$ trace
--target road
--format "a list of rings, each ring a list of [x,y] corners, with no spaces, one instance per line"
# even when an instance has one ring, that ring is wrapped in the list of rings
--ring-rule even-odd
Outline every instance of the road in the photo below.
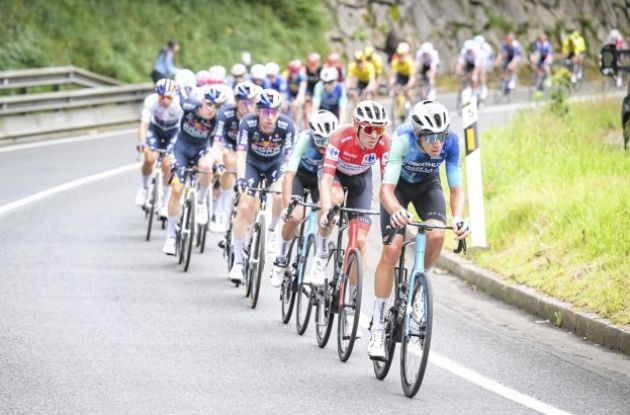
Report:
[[[163,231],[156,232],[153,241],[144,242],[144,217],[132,201],[139,181],[138,169],[129,167],[98,180],[64,188],[56,186],[133,163],[133,134],[126,133],[101,139],[0,151],[0,164],[4,166],[5,178],[0,183],[0,234],[4,240],[0,259],[0,414],[171,413],[370,413],[527,414],[531,413],[630,414],[630,359],[579,339],[472,289],[455,277],[438,271],[434,272],[435,315],[430,364],[420,393],[410,401],[400,390],[398,356],[386,381],[376,381],[366,352],[367,338],[359,340],[348,363],[338,361],[334,337],[326,349],[318,349],[311,326],[303,337],[295,333],[293,318],[287,326],[282,325],[277,291],[265,279],[257,310],[250,309],[241,289],[234,288],[226,279],[226,267],[217,249],[193,256],[190,272],[183,273],[172,258],[162,255]],[[381,248],[375,225],[369,245],[362,310],[368,318],[372,307],[373,270]],[[510,112],[495,108],[481,116],[482,127],[504,122]],[[51,188],[46,197],[23,199]],[[213,249],[219,237],[211,236],[210,245]]]

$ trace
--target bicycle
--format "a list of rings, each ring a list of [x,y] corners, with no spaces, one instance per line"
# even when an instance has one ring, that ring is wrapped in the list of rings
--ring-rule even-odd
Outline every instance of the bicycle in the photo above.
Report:
[[[183,266],[183,271],[187,272],[189,268],[196,228],[197,226],[195,215],[195,211],[197,200],[197,173],[208,174],[212,172],[199,169],[195,167],[193,168],[184,168],[186,175],[184,186],[183,209],[178,221],[177,240],[177,251],[178,263]]]
[[[395,277],[394,304],[388,311],[385,321],[385,361],[373,360],[374,373],[379,380],[384,379],[387,375],[393,360],[396,343],[401,343],[400,364],[400,371],[402,387],[405,395],[411,398],[417,393],[421,385],[427,365],[431,341],[433,317],[433,293],[429,276],[424,267],[426,232],[436,229],[452,229],[451,227],[438,225],[429,225],[423,222],[414,222],[407,225],[417,227],[418,231],[414,240],[403,242],[399,263],[394,272]],[[415,252],[414,263],[410,276],[405,264],[405,248],[415,243]],[[390,227],[383,244],[390,244],[399,229]],[[461,239],[454,253],[466,252],[466,241]],[[418,358],[418,365],[412,365],[414,358]],[[413,349],[414,345],[419,347],[419,351]]]
[[[287,209],[287,217],[290,217],[294,209],[299,205],[310,209],[309,214],[302,220],[298,234],[292,241],[288,251],[289,265],[286,269],[281,287],[280,297],[282,310],[282,320],[285,325],[290,319],[297,294],[296,323],[296,330],[301,336],[306,330],[310,317],[312,305],[311,298],[312,289],[308,283],[304,283],[304,277],[306,273],[307,265],[314,256],[316,244],[317,216],[319,205],[305,202],[309,193],[306,188],[303,199],[294,196]],[[293,247],[296,247],[294,256]]]
[[[394,85],[391,91],[392,102],[392,106],[391,113],[394,114],[394,119],[395,127],[400,124],[404,123],[411,108],[411,104],[407,98],[404,86],[396,84],[398,85]]]
[[[232,201],[232,205],[228,217],[228,226],[223,240],[219,241],[218,246],[222,249],[223,257],[227,263],[227,269],[228,273],[232,268],[234,261],[233,234],[233,228],[235,221],[237,213],[237,209],[240,199],[240,192],[236,192],[234,197]],[[238,283],[235,284],[238,286]]]
[[[217,174],[217,170],[216,166],[213,166],[213,179],[210,185],[210,190],[207,197],[206,202],[208,207],[209,221],[204,225],[198,225],[197,235],[196,242],[196,247],[198,247],[200,253],[203,253],[205,249],[205,244],[210,222],[214,219],[214,203],[212,195],[212,189],[216,188],[219,183],[222,174],[232,174],[236,175],[236,171],[224,171],[221,175]],[[219,242],[219,246],[222,247],[220,244]]]
[[[167,150],[161,149],[153,150],[159,154],[155,164],[150,180],[150,185],[147,193],[148,197],[143,208],[147,222],[146,241],[150,240],[154,216],[159,215],[159,212],[156,212],[156,207],[161,199],[164,190],[163,187],[163,182],[162,171],[161,169],[163,160],[168,153]],[[165,229],[165,218],[160,217],[162,224],[162,229]]]
[[[246,297],[250,298],[251,308],[256,308],[260,290],[260,285],[265,263],[265,254],[266,220],[265,214],[267,201],[267,194],[281,194],[280,191],[271,190],[267,185],[266,178],[261,175],[261,180],[262,186],[256,188],[252,187],[248,187],[249,190],[259,194],[260,206],[253,226],[250,232],[248,242],[245,248],[245,284]]]
[[[348,214],[352,213],[360,215],[377,215],[381,213],[368,210],[347,208],[343,206],[335,206],[327,215],[327,222],[331,223],[335,215],[339,215],[337,221],[338,225],[337,244],[331,249],[328,261],[333,261],[334,270],[332,279],[326,281],[323,287],[317,287],[312,293],[312,301],[315,306],[315,318],[316,338],[319,347],[324,348],[330,338],[335,311],[338,315],[337,323],[337,344],[338,356],[342,362],[346,362],[351,355],[356,338],[360,314],[362,290],[362,258],[357,246],[357,239],[359,223],[358,219],[348,219]],[[350,293],[347,286],[352,275],[356,277],[354,293]],[[345,251],[342,247],[343,232],[347,229],[349,235],[348,242]],[[352,327],[346,327],[349,316],[354,316]]]

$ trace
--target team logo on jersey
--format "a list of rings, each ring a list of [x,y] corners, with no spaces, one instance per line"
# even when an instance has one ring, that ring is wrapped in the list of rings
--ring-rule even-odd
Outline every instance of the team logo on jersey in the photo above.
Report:
[[[363,159],[362,164],[367,165],[371,165],[375,163],[377,157],[375,153],[370,153],[365,155],[364,155]]]
[[[335,147],[334,146],[329,144],[327,152],[327,157],[332,159],[337,160],[339,156],[339,150]]]

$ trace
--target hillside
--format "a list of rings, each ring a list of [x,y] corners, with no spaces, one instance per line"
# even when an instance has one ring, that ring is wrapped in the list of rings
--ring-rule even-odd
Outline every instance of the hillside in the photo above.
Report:
[[[88,0],[0,0],[3,20],[0,31],[0,70],[72,64],[129,82],[147,81],[154,61],[159,50],[169,38],[176,38],[182,46],[176,65],[198,70],[217,63],[229,66],[238,60],[242,51],[250,51],[254,61],[276,60],[283,63],[294,57],[301,57],[313,50],[325,52],[328,47],[324,35],[327,24],[318,0],[232,0],[228,2],[217,0],[192,0],[156,1],[113,0],[108,2]]]

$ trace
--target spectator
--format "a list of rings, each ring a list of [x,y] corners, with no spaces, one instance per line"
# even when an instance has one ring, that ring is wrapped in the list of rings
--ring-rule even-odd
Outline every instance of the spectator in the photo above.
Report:
[[[174,65],[175,54],[179,51],[179,45],[176,41],[171,39],[168,42],[165,48],[161,49],[159,54],[155,62],[151,75],[151,77],[154,83],[163,78],[173,77],[178,69]]]

